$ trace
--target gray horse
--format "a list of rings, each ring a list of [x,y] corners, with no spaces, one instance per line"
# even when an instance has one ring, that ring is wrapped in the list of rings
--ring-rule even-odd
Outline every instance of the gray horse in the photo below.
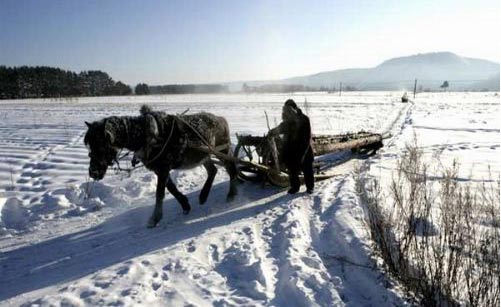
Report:
[[[200,204],[206,203],[217,170],[208,153],[197,149],[204,146],[225,154],[230,154],[230,135],[228,123],[224,118],[205,112],[188,115],[169,115],[163,112],[153,111],[149,106],[142,106],[140,112],[140,116],[113,116],[91,123],[86,122],[88,129],[84,139],[85,144],[89,150],[90,163],[89,170],[90,177],[96,180],[101,180],[109,167],[116,161],[119,150],[125,148],[136,153],[134,158],[141,161],[146,167],[157,175],[156,201],[154,210],[147,227],[155,227],[162,217],[162,205],[165,194],[165,188],[175,197],[182,207],[184,214],[188,214],[191,209],[187,197],[178,190],[169,175],[171,169],[189,169],[201,164],[206,168],[208,176],[199,196]],[[235,163],[231,161],[225,161],[220,159],[230,177],[230,188],[226,199],[231,201],[236,194],[237,172]]]

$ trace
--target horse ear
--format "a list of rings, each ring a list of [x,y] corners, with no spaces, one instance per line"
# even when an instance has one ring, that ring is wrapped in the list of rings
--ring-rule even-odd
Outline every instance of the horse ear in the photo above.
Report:
[[[91,127],[91,123],[90,123],[86,121],[85,122],[85,123],[89,129]]]
[[[107,140],[110,144],[113,144],[115,140],[115,134],[113,130],[112,126],[110,123],[106,122],[105,127],[105,131],[104,129],[105,135],[105,136]]]

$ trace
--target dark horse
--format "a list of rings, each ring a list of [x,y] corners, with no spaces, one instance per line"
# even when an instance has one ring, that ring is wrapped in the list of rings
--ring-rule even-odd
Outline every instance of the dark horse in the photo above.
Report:
[[[155,208],[147,226],[154,227],[162,219],[162,205],[165,194],[165,187],[175,197],[182,207],[184,214],[188,214],[191,208],[187,198],[176,187],[169,175],[171,169],[188,169],[203,164],[207,171],[208,176],[199,196],[200,204],[206,203],[217,169],[208,153],[198,150],[197,147],[204,146],[226,154],[230,153],[230,136],[228,122],[223,118],[205,112],[188,115],[169,115],[163,112],[153,111],[147,106],[142,106],[139,116],[113,116],[91,123],[87,123],[88,130],[83,141],[88,148],[90,160],[89,173],[90,177],[96,180],[102,179],[108,168],[116,161],[119,150],[125,148],[135,153],[135,159],[139,159],[146,167],[157,175],[157,183]],[[231,200],[236,194],[237,172],[235,162],[221,160],[230,177],[230,188],[226,199]]]

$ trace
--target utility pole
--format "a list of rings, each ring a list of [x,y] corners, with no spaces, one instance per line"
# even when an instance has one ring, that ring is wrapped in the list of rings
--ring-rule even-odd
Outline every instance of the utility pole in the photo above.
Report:
[[[339,96],[341,96],[342,88],[342,82],[340,82],[339,89]]]
[[[414,92],[413,97],[415,100],[416,93],[417,83],[417,79],[416,77],[414,87]]]

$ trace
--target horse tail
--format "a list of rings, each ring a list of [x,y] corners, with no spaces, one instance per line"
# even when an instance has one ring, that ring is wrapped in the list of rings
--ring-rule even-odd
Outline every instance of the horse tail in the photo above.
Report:
[[[224,132],[224,141],[222,141],[228,145],[228,150],[230,150],[230,145],[231,141],[230,130],[229,125],[227,121],[224,117],[220,117],[221,122]]]

